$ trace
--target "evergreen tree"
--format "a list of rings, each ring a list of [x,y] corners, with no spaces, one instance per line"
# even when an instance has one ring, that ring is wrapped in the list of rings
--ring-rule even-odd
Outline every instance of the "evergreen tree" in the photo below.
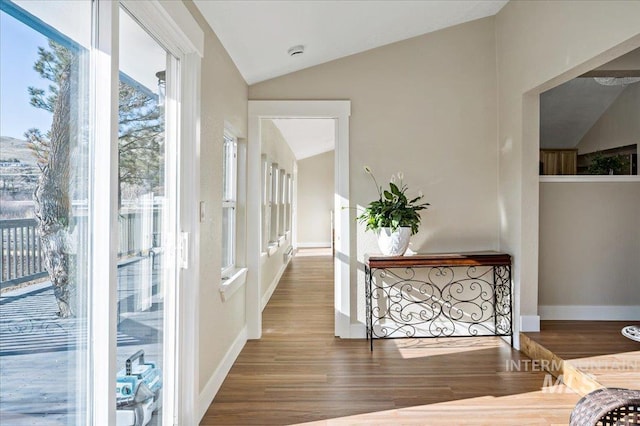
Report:
[[[75,186],[71,183],[80,178],[73,173],[72,159],[79,132],[79,112],[82,108],[78,106],[77,86],[79,79],[79,54],[49,39],[48,49],[40,47],[34,69],[49,83],[46,89],[29,87],[30,102],[34,107],[52,112],[52,127],[43,134],[41,130],[33,128],[24,133],[36,158],[41,171],[34,194],[35,211],[44,257],[43,262],[53,286],[59,309],[59,316],[65,318],[75,315],[75,259],[71,259],[73,246],[70,235],[73,231],[73,219],[71,215],[71,199],[78,194],[77,187],[87,187],[86,183]],[[119,85],[119,197],[134,198],[144,193],[161,191],[160,183],[162,178],[164,126],[155,96],[121,81]]]

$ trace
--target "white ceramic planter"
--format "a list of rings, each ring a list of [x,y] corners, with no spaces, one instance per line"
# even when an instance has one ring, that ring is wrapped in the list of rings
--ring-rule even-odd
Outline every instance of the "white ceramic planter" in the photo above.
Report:
[[[411,234],[411,228],[407,227],[402,227],[393,232],[392,233],[391,228],[382,228],[378,230],[378,246],[384,256],[400,256],[405,253],[409,245]]]

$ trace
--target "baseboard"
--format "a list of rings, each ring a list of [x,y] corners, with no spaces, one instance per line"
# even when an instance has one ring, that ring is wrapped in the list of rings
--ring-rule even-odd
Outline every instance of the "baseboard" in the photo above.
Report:
[[[198,418],[198,423],[201,421],[234,363],[247,341],[247,329],[245,326],[238,335],[214,372],[199,395]]]
[[[541,317],[537,315],[520,315],[520,332],[540,332],[540,321]]]
[[[640,320],[640,306],[590,305],[544,305],[546,306],[539,306],[540,319],[545,320],[591,320],[614,321],[636,321]]]
[[[330,248],[331,246],[331,242],[327,241],[329,242],[303,242],[305,243],[299,242],[297,243],[297,247],[300,248]]]
[[[261,311],[263,311],[269,301],[279,282],[290,261],[290,257],[282,266],[270,284],[266,292],[263,296],[261,300]]]
[[[359,339],[366,338],[366,328],[365,324],[360,323],[350,324],[350,331],[349,338],[354,339]]]

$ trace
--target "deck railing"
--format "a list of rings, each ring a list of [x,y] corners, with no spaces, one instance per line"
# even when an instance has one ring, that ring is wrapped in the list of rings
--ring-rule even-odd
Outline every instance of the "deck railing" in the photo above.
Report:
[[[43,265],[42,249],[40,239],[36,230],[37,223],[35,219],[12,219],[12,220],[0,220],[0,287],[3,287],[16,284],[46,276],[46,272]]]
[[[9,220],[0,220],[0,288],[15,285],[47,276],[44,266],[43,252],[37,229],[37,223],[35,219],[13,219]],[[134,210],[119,215],[119,241],[117,257],[121,259],[139,255],[147,255],[150,249],[160,246],[161,216],[158,208]],[[74,217],[75,226],[86,227],[86,216]]]

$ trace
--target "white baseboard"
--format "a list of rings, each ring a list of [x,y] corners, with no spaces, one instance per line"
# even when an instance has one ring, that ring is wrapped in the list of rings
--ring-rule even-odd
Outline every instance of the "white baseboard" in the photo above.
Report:
[[[279,282],[290,261],[290,257],[282,266],[270,284],[266,292],[263,296],[261,300],[261,311],[263,311],[269,301]]]
[[[199,395],[198,418],[198,423],[201,421],[231,368],[247,341],[247,329],[245,326],[236,338],[231,346]]]
[[[520,332],[540,332],[540,321],[541,317],[537,315],[520,315]]]
[[[349,338],[353,339],[357,339],[366,338],[366,328],[365,324],[361,323],[350,324],[350,331]]]
[[[328,242],[298,242],[297,245],[298,248],[330,248],[331,246],[331,242],[327,241]]]
[[[633,306],[587,305],[547,305],[545,306],[539,306],[540,317],[544,320],[582,320],[623,321],[627,320],[632,321],[636,321],[640,320],[640,306]]]

